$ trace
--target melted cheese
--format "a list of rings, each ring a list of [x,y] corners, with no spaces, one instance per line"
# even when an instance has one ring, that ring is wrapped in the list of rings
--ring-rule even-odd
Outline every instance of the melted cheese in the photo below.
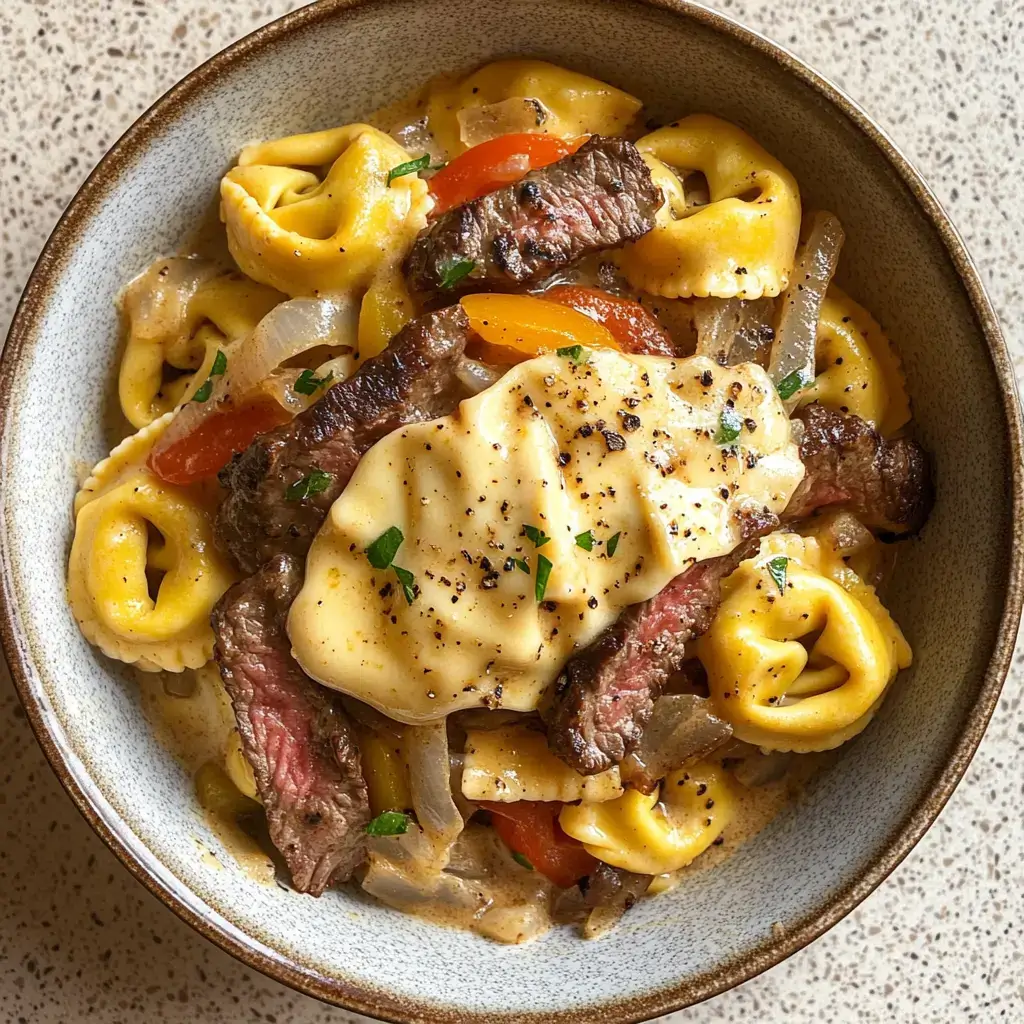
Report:
[[[674,359],[595,351],[580,365],[552,353],[518,364],[490,389],[463,403],[454,415],[392,432],[365,455],[343,495],[336,501],[309,554],[304,586],[289,614],[289,632],[296,658],[309,675],[402,721],[423,722],[472,705],[532,710],[574,648],[589,642],[629,605],[650,598],[695,561],[728,553],[741,539],[738,514],[748,507],[781,512],[804,473],[785,413],[764,371],[750,364],[725,369],[704,358]],[[417,594],[408,604],[393,569],[374,569],[365,548],[393,525],[405,536],[393,564],[414,574]],[[541,556],[552,565],[543,602],[534,595]],[[723,414],[741,430],[733,443],[721,445]],[[523,533],[528,525],[551,538],[539,548]],[[577,545],[576,536],[593,531],[592,551]]]

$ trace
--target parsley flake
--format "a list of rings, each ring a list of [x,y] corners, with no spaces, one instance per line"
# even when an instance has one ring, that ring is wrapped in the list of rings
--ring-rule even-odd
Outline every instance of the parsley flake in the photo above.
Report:
[[[518,569],[528,575],[530,575],[530,568],[528,564],[525,560],[518,558],[513,558],[514,563]]]
[[[314,371],[310,369],[304,369],[293,385],[293,389],[296,393],[309,396],[313,395],[317,390],[330,382],[333,378],[333,371],[329,371],[324,377],[318,378],[314,376]]]
[[[593,531],[588,530],[575,536],[575,542],[577,546],[587,551],[592,551],[595,540]]]
[[[811,379],[801,368],[793,371],[781,380],[776,386],[776,391],[781,399],[787,400],[799,391],[811,383]]]
[[[607,543],[607,553],[610,558],[615,555],[621,535],[621,531],[610,538]]]
[[[404,539],[402,531],[396,526],[391,526],[365,549],[368,560],[374,568],[384,570],[391,566],[395,556]]]
[[[388,172],[387,183],[390,184],[394,179],[399,178],[412,173],[417,173],[428,168],[430,164],[430,154],[423,154],[421,157],[398,165],[393,168]]]
[[[401,587],[407,603],[411,606],[417,595],[417,591],[414,574],[410,571],[396,565],[391,565]]]
[[[589,350],[583,346],[577,344],[571,346],[561,347],[556,350],[557,355],[564,358],[569,358],[571,362],[579,364],[588,361],[589,357]]]
[[[729,446],[734,443],[739,436],[742,424],[739,414],[732,408],[727,406],[721,412],[718,429],[714,438],[715,444],[721,447]]]
[[[365,827],[365,831],[368,835],[377,837],[404,834],[408,831],[409,816],[403,812],[397,811],[385,811],[371,820]]]
[[[475,269],[476,265],[475,261],[457,256],[440,265],[440,288],[444,290],[452,288]]]
[[[332,474],[316,469],[289,486],[286,491],[286,500],[294,502],[318,495],[329,487],[333,479]]]
[[[512,858],[520,865],[527,870],[533,871],[534,867],[525,855],[517,851],[512,851]]]
[[[523,525],[523,533],[533,544],[537,549],[549,542],[550,538],[540,529],[531,525]]]
[[[787,581],[787,568],[789,559],[785,556],[778,556],[767,561],[767,567],[769,574],[779,590],[780,594],[784,593]]]
[[[538,561],[536,578],[535,583],[535,597],[537,602],[543,601],[551,571],[553,564],[548,558],[543,555],[538,555]]]

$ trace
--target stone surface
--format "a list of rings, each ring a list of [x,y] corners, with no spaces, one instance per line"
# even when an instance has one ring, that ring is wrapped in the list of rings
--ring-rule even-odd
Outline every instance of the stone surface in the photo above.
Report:
[[[1024,1021],[1024,721],[1021,704],[1024,654],[1019,654],[992,723],[966,778],[931,831],[884,885],[827,936],[766,974],[706,1004],[667,1019],[696,1022],[1006,1021]],[[235,962],[195,934],[134,882],[78,815],[41,757],[6,674],[0,667],[0,806],[0,1021],[217,1022],[256,1021],[304,1024],[358,1019],[295,994]],[[718,7],[795,51],[857,99],[889,132],[931,183],[968,241],[1002,319],[1019,373],[1024,375],[1024,298],[1018,240],[1024,233],[1024,205],[1019,188],[1023,108],[1020,69],[1024,55],[1024,0],[797,3],[791,0],[717,0]],[[196,64],[245,32],[300,4],[285,0],[235,0],[227,5],[187,0],[17,0],[0,8],[0,327],[3,331],[40,247],[62,209],[103,152],[145,107]]]

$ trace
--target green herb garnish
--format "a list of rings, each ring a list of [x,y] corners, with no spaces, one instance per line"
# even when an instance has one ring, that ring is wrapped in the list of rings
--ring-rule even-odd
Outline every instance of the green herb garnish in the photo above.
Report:
[[[575,345],[563,347],[556,350],[556,354],[561,357],[568,358],[574,363],[580,364],[586,362],[589,358],[589,350],[583,346],[577,344]]]
[[[328,488],[332,481],[332,475],[321,470],[314,470],[307,475],[289,486],[286,491],[286,499],[292,502],[299,501],[320,494]]]
[[[413,173],[417,173],[428,168],[430,164],[430,154],[423,154],[421,157],[398,165],[390,170],[388,174],[387,183],[389,184],[395,179]]]
[[[410,571],[396,565],[392,565],[392,568],[395,573],[401,587],[406,600],[410,606],[413,602],[417,594],[414,574]]]
[[[531,525],[523,525],[523,532],[528,539],[533,543],[536,548],[540,548],[551,539],[540,529]]]
[[[614,556],[621,536],[621,530],[608,540],[607,545],[607,553],[609,557]]]
[[[595,542],[594,534],[590,529],[574,537],[577,546],[587,551],[591,551]]]
[[[767,561],[767,568],[770,576],[777,586],[781,594],[784,593],[787,580],[787,568],[789,559],[785,556],[778,556]]]
[[[441,275],[440,288],[444,290],[452,288],[475,269],[476,264],[473,260],[455,257],[440,266]]]
[[[718,429],[714,438],[715,444],[721,447],[733,444],[739,436],[742,424],[739,414],[732,407],[728,406],[721,411]]]
[[[538,561],[536,578],[535,583],[535,597],[537,602],[541,602],[544,598],[549,578],[553,563],[548,558],[543,555],[538,555]]]
[[[368,835],[378,837],[405,834],[408,830],[409,816],[403,812],[397,811],[385,811],[371,820],[365,827],[365,831]]]
[[[512,859],[529,871],[533,871],[534,868],[530,861],[521,853],[517,851],[512,851]]]
[[[213,382],[213,377],[222,375],[226,372],[227,366],[227,358],[223,350],[218,350],[212,365],[209,376],[206,380],[195,393],[192,400],[198,402],[202,403],[208,400],[212,394]]]
[[[528,575],[530,575],[530,568],[528,564],[525,560],[518,558],[513,558],[514,563],[518,569]]]
[[[404,540],[404,536],[401,530],[396,526],[391,526],[366,548],[365,552],[370,563],[374,568],[383,570],[390,567],[397,552]]]
[[[810,383],[812,379],[801,368],[793,371],[781,380],[776,386],[776,391],[781,399],[787,400]]]
[[[329,371],[324,377],[318,378],[314,376],[314,371],[310,369],[304,369],[293,385],[293,389],[296,393],[309,396],[313,395],[318,389],[324,386],[333,379],[333,371]]]

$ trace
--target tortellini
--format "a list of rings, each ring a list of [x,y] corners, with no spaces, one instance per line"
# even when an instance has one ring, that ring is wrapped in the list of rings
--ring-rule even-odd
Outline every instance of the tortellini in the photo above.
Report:
[[[358,324],[358,361],[362,362],[380,353],[390,341],[414,316],[415,305],[406,285],[400,262],[396,260],[380,266],[361,301]]]
[[[202,666],[213,654],[213,635],[209,620],[211,609],[237,576],[213,545],[213,486],[175,487],[162,482],[144,466],[153,444],[172,417],[168,414],[119,445],[108,458],[99,463],[75,499],[76,527],[70,558],[68,589],[72,611],[84,636],[107,655],[149,671],[175,671]]]
[[[900,630],[874,592],[837,556],[822,549],[815,539],[777,533],[762,541],[758,555],[744,562],[722,585],[723,600],[708,632],[697,642],[697,653],[706,670],[716,713],[732,725],[736,738],[768,750],[806,752],[832,749],[861,732],[872,718],[897,672],[911,663],[911,651]]]
[[[661,789],[647,796],[634,789],[627,790],[617,800],[595,804],[567,805],[560,813],[559,824],[568,835],[583,843],[589,853],[608,864],[639,874],[660,875],[682,869],[707,849],[721,834],[733,818],[735,811],[734,784],[720,765],[711,760],[669,773]]]
[[[883,435],[890,435],[910,420],[910,407],[898,353],[869,312],[832,284],[822,304],[817,331],[816,362],[817,374],[812,384],[799,393],[798,406],[819,402],[826,407],[854,414],[876,426]]]
[[[462,781],[462,793],[468,800],[510,802],[521,800],[551,802],[599,802],[620,797],[623,791],[617,766],[596,775],[586,776],[578,774],[550,751],[545,734],[523,726],[513,725],[498,729],[469,731],[467,735]]]
[[[193,395],[206,377],[196,372],[217,353],[215,349],[250,333],[259,321],[286,296],[236,273],[224,273],[207,260],[175,257],[155,262],[126,288],[123,304],[128,330],[127,342],[119,373],[119,399],[124,415],[136,429],[148,425]]]
[[[678,208],[679,178],[670,189],[653,230],[623,250],[618,259],[623,273],[634,287],[668,298],[695,296],[750,299],[778,295],[787,285],[794,263],[801,219],[799,188],[791,173],[738,127],[713,116],[696,114],[652,132],[636,142],[641,153],[659,162],[653,166],[655,180],[666,191],[663,181],[666,171],[701,172],[707,179],[709,202],[682,215]]]
[[[539,101],[541,106],[532,126],[517,128],[572,139],[584,134],[621,135],[631,126],[642,105],[640,100],[599,80],[538,60],[502,60],[487,65],[455,82],[446,82],[429,90],[427,98],[428,124],[438,143],[452,159],[468,148],[460,132],[459,114],[469,109],[493,105],[515,98]]]
[[[378,267],[404,253],[424,225],[431,205],[426,182],[413,172],[389,179],[389,172],[410,160],[408,154],[387,135],[368,125],[358,123],[310,134],[298,135],[247,147],[221,183],[221,216],[226,225],[230,252],[242,270],[255,279],[295,297],[334,292],[356,293],[366,288]]]

